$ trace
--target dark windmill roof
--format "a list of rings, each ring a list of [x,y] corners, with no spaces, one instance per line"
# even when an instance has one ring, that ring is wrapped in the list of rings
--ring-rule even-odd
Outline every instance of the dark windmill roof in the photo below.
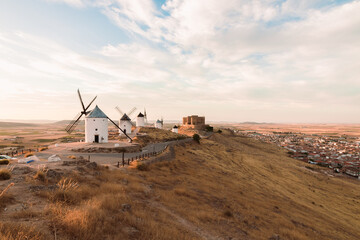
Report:
[[[132,120],[128,117],[128,115],[127,114],[124,114],[120,120],[127,121],[125,120],[130,121]]]
[[[144,117],[144,115],[140,112],[137,117]]]
[[[157,119],[156,123],[161,123],[162,125],[162,121],[158,120]]]
[[[85,117],[87,118],[107,118],[106,114],[96,105],[96,107],[89,113],[90,114]]]
[[[179,127],[176,125],[175,124],[173,128],[175,128],[175,129]]]

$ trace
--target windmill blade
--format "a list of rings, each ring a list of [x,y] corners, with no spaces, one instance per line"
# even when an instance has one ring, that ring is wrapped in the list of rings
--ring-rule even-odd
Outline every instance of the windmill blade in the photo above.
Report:
[[[123,130],[124,129],[122,129],[112,120],[108,117],[109,121],[115,125],[123,134],[124,132],[124,134],[130,141],[131,142],[132,142],[132,138],[127,135]]]
[[[86,111],[81,95],[79,89],[77,90],[80,101],[84,111],[85,112]]]
[[[82,112],[78,114],[75,117],[68,125],[65,129],[66,132],[68,132],[68,134],[71,134],[75,128],[78,124],[81,117],[82,117],[83,113]]]
[[[137,108],[135,107],[134,107],[126,114],[129,116],[135,112]]]
[[[117,105],[115,108],[123,117],[124,114]]]
[[[96,95],[94,98],[89,104],[86,108],[85,111],[86,112],[86,111],[95,100],[97,97]],[[88,113],[84,113],[86,114]]]

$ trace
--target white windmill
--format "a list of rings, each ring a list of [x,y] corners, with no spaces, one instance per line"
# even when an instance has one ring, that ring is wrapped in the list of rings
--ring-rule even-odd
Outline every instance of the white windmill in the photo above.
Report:
[[[172,129],[172,132],[177,133],[178,133],[178,126],[176,125],[174,125]]]
[[[103,143],[107,143],[108,141],[108,118],[102,110],[97,106],[85,117],[85,142]]]
[[[68,125],[64,130],[69,134],[71,134],[79,123],[82,116],[85,115],[85,142],[92,142],[103,143],[108,142],[108,120],[116,126],[120,130],[118,131],[125,132],[112,120],[97,106],[91,111],[88,110],[91,104],[95,101],[96,97],[91,101],[89,105],[85,108],[79,89],[77,91],[82,106],[82,110]],[[124,133],[131,143],[132,139],[125,133]]]
[[[137,115],[136,120],[136,127],[144,127],[145,125],[145,117],[141,112]]]
[[[159,118],[155,123],[155,128],[162,129],[163,127],[163,119],[162,117],[160,121]]]
[[[120,117],[119,126],[124,130],[119,132],[121,134],[119,135],[127,134],[131,134],[131,130],[134,125],[132,122],[130,117],[128,117],[132,115],[136,109],[136,107],[132,108],[128,113],[123,113],[118,106],[114,108],[122,115],[121,119]]]

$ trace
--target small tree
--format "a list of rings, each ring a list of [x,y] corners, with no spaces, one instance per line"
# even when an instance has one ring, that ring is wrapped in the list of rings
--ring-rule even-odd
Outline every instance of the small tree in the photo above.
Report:
[[[194,134],[193,136],[193,140],[197,142],[198,143],[200,143],[201,136],[200,138],[199,134]]]

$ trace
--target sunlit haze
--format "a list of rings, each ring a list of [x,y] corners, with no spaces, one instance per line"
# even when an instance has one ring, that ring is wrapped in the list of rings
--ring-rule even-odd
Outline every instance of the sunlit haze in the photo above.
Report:
[[[79,87],[86,104],[97,94],[96,104],[111,118],[121,117],[114,108],[118,106],[125,112],[135,106],[141,111],[146,107],[149,119],[180,120],[184,116],[192,114],[205,115],[207,120],[237,122],[253,121],[260,122],[277,122],[358,123],[360,118],[360,1],[332,0],[270,0],[256,1],[234,0],[225,1],[211,0],[170,0],[164,1],[135,0],[1,0],[0,5],[0,78],[1,88],[0,101],[1,119],[15,119],[32,120],[37,119],[56,120],[71,119],[82,109],[76,92]]]

